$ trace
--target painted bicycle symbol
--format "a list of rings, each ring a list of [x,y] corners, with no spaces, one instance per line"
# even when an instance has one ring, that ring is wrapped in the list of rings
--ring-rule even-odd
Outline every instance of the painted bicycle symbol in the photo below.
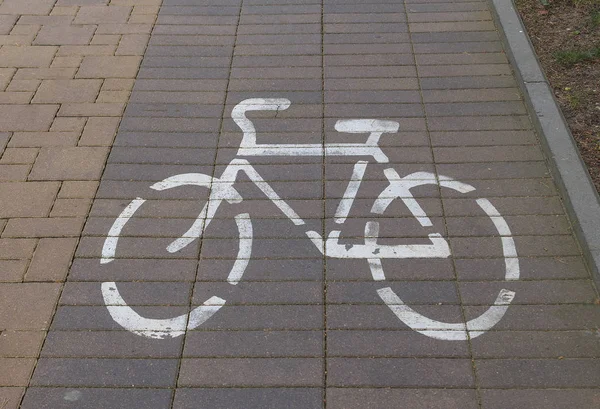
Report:
[[[290,107],[290,100],[278,98],[256,98],[243,100],[232,109],[232,118],[244,134],[237,153],[238,157],[271,156],[336,156],[369,157],[382,164],[390,161],[378,145],[380,137],[385,133],[396,133],[399,128],[399,122],[373,119],[358,119],[338,120],[335,125],[336,131],[346,133],[363,133],[369,135],[365,143],[296,144],[262,144],[257,142],[257,134],[253,122],[245,116],[248,111],[284,110]],[[287,202],[281,198],[245,158],[232,159],[219,178],[200,173],[189,173],[172,176],[150,186],[153,190],[162,191],[183,186],[195,186],[209,189],[208,200],[189,229],[166,247],[171,254],[181,250],[197,239],[201,238],[209,225],[215,222],[215,215],[223,201],[231,204],[240,203],[243,199],[234,186],[238,175],[242,171],[295,226],[306,226],[305,222]],[[339,243],[341,230],[333,230],[325,237],[312,230],[306,230],[305,235],[325,257],[345,259],[365,259],[374,281],[383,282],[386,278],[382,259],[420,259],[447,258],[452,255],[447,240],[438,233],[428,234],[430,244],[379,244],[379,221],[367,221],[364,228],[364,244],[348,246]],[[481,315],[467,322],[449,323],[431,319],[407,306],[390,287],[382,286],[377,292],[379,297],[404,324],[423,335],[442,340],[464,340],[477,337],[490,329],[500,321],[515,296],[513,291],[502,289],[493,304]],[[226,300],[215,295],[188,313],[167,319],[145,318],[129,307],[119,292],[116,282],[103,282],[101,288],[105,303],[112,318],[122,327],[138,335],[151,338],[177,337],[207,321],[226,304]],[[426,172],[416,172],[402,177],[391,167],[383,170],[389,184],[374,201],[370,213],[381,216],[395,199],[401,200],[422,227],[432,227],[432,222],[411,192],[412,188],[424,185],[435,185],[462,193],[473,192],[475,187],[448,177]],[[505,262],[505,280],[510,281],[519,279],[519,263],[512,234],[506,222],[489,200],[480,197],[475,202],[491,220],[499,235]],[[248,212],[235,216],[239,239],[239,249],[227,278],[229,284],[238,285],[251,259],[253,231],[252,222]],[[124,227],[146,200],[138,197],[130,202],[113,223],[103,245],[101,263],[106,264],[115,261],[119,238]],[[336,224],[343,224],[348,216],[367,168],[368,160],[358,160],[354,165],[352,176],[338,205],[334,216]]]

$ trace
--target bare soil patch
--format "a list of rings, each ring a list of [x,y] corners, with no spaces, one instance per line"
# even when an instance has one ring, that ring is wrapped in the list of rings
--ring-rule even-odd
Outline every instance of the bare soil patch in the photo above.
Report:
[[[515,0],[517,6],[539,58],[580,150],[597,190],[600,192],[600,0]]]

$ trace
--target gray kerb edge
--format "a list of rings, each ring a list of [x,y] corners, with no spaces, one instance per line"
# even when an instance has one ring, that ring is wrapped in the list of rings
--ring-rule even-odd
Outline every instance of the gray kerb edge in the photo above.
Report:
[[[523,24],[515,8],[512,0],[489,0],[496,24],[500,31],[507,55],[513,67],[537,132],[539,135],[553,174],[572,222],[574,231],[580,243],[586,261],[597,283],[600,283],[600,200],[586,167],[581,158],[575,142],[553,95],[552,89],[544,75]]]

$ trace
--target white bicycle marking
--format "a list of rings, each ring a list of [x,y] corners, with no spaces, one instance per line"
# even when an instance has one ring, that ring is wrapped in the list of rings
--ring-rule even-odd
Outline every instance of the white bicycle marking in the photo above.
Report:
[[[520,275],[520,271],[515,244],[509,227],[505,220],[491,203],[486,199],[477,199],[476,202],[490,218],[494,224],[501,237],[506,269],[505,280],[510,281],[518,280]]]
[[[494,304],[479,317],[464,323],[446,323],[430,319],[408,307],[404,303],[391,288],[387,287],[377,291],[380,297],[399,319],[415,331],[434,338],[444,340],[464,340],[477,337],[496,325],[506,312],[515,295],[512,291],[502,289],[499,293]],[[395,177],[398,173],[390,171],[387,175],[390,183],[388,194],[394,193],[404,201],[408,195],[412,198],[410,188],[428,184],[438,184],[443,187],[450,188],[462,193],[466,193],[476,190],[473,186],[456,181],[448,177],[442,176],[436,178],[434,174],[423,172],[416,173],[402,179]],[[517,280],[519,276],[519,264],[512,234],[505,220],[487,199],[477,199],[476,202],[490,218],[500,235],[506,267],[505,281]],[[383,213],[392,201],[393,197],[380,196],[373,207],[379,214]],[[382,266],[376,266],[371,271],[374,278],[383,274]]]
[[[239,249],[235,262],[227,278],[228,282],[233,285],[237,285],[241,279],[247,266],[248,266],[250,260],[252,248],[253,233],[252,222],[248,213],[236,215],[235,220],[240,234]]]
[[[100,263],[105,264],[114,260],[116,250],[120,233],[127,222],[145,201],[144,199],[136,198],[123,210],[113,223],[111,227],[104,243],[101,255]]]
[[[371,133],[365,144],[342,143],[338,144],[258,144],[256,130],[253,123],[245,116],[247,111],[278,110],[286,110],[291,104],[290,100],[281,98],[271,99],[255,98],[242,101],[232,110],[232,118],[244,133],[238,152],[239,156],[372,156],[378,163],[386,163],[390,161],[377,144],[382,133],[396,133],[399,128],[398,122],[372,119],[362,119],[338,120],[334,128],[339,132],[354,133]]]
[[[186,330],[196,328],[207,320],[213,315],[225,304],[225,300],[218,297],[212,297],[206,301],[203,305],[196,308],[188,314],[184,314],[170,319],[151,319],[143,317],[130,308],[121,296],[118,290],[115,282],[104,282],[101,286],[104,301],[113,320],[127,330],[135,334],[146,337],[160,339],[180,336],[184,334]]]
[[[352,175],[345,192],[336,210],[335,217],[335,222],[339,224],[344,223],[350,211],[365,173],[368,162],[364,161],[358,161],[354,167]]]
[[[465,323],[447,323],[430,319],[418,313],[404,304],[402,300],[388,287],[377,290],[380,297],[399,319],[412,329],[422,334],[436,339],[453,341],[474,338],[481,335],[496,325],[503,316],[516,293],[505,289],[501,290],[493,305],[488,310],[478,317]]]
[[[337,132],[370,134],[365,143],[309,144],[259,144],[253,122],[245,116],[247,111],[268,110],[284,110],[290,107],[290,101],[282,98],[256,98],[243,101],[233,108],[232,117],[244,134],[238,152],[239,156],[371,156],[379,163],[387,163],[389,159],[378,146],[382,133],[396,133],[399,128],[398,122],[372,119],[358,119],[338,120],[335,125]],[[219,178],[197,173],[174,175],[149,187],[158,191],[184,186],[197,186],[209,189],[207,201],[189,229],[166,247],[170,253],[178,252],[203,235],[223,201],[233,204],[242,202],[243,198],[233,186],[240,172],[244,173],[281,212],[297,226],[305,226],[305,221],[273,189],[246,159],[238,158],[231,160]],[[451,256],[450,246],[440,233],[427,234],[431,244],[410,244],[388,245],[378,243],[380,227],[379,221],[367,221],[364,230],[364,244],[339,244],[341,230],[333,230],[324,238],[314,230],[304,232],[323,256],[345,259],[365,259],[374,281],[386,280],[382,259],[431,258],[447,258]],[[503,317],[516,294],[503,288],[493,304],[480,316],[465,323],[446,323],[428,318],[406,305],[390,287],[377,290],[378,295],[400,321],[421,334],[441,340],[464,340],[477,337],[489,330]],[[154,338],[176,337],[202,324],[217,312],[226,303],[224,299],[213,296],[189,313],[168,319],[152,319],[143,317],[129,307],[120,294],[115,282],[104,282],[101,289],[105,303],[112,318],[124,328],[138,335]],[[395,199],[400,199],[422,227],[432,227],[433,223],[410,190],[424,185],[435,185],[464,193],[473,192],[474,187],[445,176],[441,176],[428,172],[416,172],[402,177],[392,167],[383,170],[389,184],[374,201],[371,212],[381,216]],[[519,263],[512,233],[505,220],[489,200],[481,198],[474,200],[491,220],[499,234],[506,266],[505,280],[510,281],[519,279]],[[239,250],[226,280],[234,286],[240,282],[251,259],[253,240],[253,228],[249,213],[235,215],[239,238]],[[147,200],[137,197],[123,210],[111,227],[103,245],[100,263],[105,264],[114,260],[120,235],[127,223]],[[352,175],[334,215],[334,222],[342,225],[347,220],[365,174],[368,162],[360,159],[354,166]]]

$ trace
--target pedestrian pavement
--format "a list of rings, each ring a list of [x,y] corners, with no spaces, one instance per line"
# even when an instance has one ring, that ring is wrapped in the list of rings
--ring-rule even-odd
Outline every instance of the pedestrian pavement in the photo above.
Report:
[[[410,409],[597,408],[600,404],[600,298],[553,180],[486,1],[460,0],[5,0],[0,5],[0,368],[0,409],[124,408],[131,409],[251,408],[336,409],[405,407]]]

